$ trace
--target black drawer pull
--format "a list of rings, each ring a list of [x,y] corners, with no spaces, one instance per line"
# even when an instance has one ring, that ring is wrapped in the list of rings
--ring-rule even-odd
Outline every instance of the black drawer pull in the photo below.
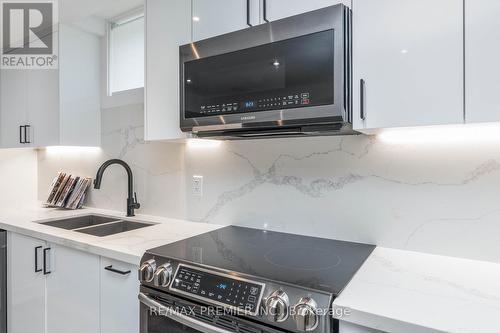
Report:
[[[105,269],[106,270],[122,275],[127,275],[131,273],[131,271],[130,270],[124,271],[119,270],[112,267],[114,266],[110,265],[108,266],[106,266]]]

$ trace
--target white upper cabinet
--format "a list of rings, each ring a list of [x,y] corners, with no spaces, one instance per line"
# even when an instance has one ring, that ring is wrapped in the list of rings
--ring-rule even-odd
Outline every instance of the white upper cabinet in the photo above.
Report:
[[[26,101],[28,118],[24,126],[30,126],[26,128],[25,146],[53,146],[61,143],[59,121],[60,117],[59,92],[59,77],[60,71],[51,69],[40,69],[38,70],[27,70],[27,87],[28,97]]]
[[[259,24],[259,0],[194,0],[192,1],[193,41],[197,41],[249,27],[253,25]]]
[[[156,0],[146,0],[145,8],[146,27],[145,32],[146,49],[145,69],[145,140],[173,140],[186,138],[180,130],[180,107],[179,98],[180,94],[179,81],[179,46],[191,42],[191,1],[178,0],[174,1]]]
[[[0,148],[31,147],[39,147],[55,145],[98,146],[100,142],[100,37],[66,25],[60,25],[57,34],[59,34],[59,69],[2,69],[0,75],[1,79],[0,90],[0,124]]]
[[[353,74],[354,128],[369,133],[381,128],[464,123],[463,90],[463,0],[377,0],[353,0]],[[362,112],[365,119],[361,119]]]
[[[27,87],[28,83],[28,70],[4,69],[0,71],[0,146],[3,147],[15,148],[24,146],[20,138],[23,134],[24,128],[20,127],[27,123],[28,113],[28,91]]]
[[[500,90],[500,38],[500,1],[496,0],[465,0],[465,78],[466,96],[465,100],[466,122],[477,122],[500,121],[500,100],[498,97]]]
[[[60,30],[59,59],[59,120],[58,124],[60,129],[59,136],[59,144],[73,146],[100,146],[101,84],[101,37],[70,26],[63,26]]]
[[[350,7],[351,5],[351,0],[309,0],[305,1],[299,0],[262,0],[262,15],[263,21],[267,20],[272,21],[318,9],[342,3]]]

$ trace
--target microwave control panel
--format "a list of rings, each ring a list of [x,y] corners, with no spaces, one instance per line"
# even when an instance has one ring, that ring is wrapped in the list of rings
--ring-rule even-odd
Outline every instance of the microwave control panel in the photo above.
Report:
[[[217,115],[235,113],[240,113],[250,111],[260,111],[295,108],[300,107],[308,106],[311,104],[310,93],[306,92],[296,93],[283,96],[276,96],[263,98],[251,99],[243,101],[235,101],[233,102],[229,101],[220,104],[202,105],[200,107],[200,114],[207,115]]]
[[[217,273],[207,270],[180,264],[178,268],[169,290],[182,294],[228,308],[235,309],[251,315],[256,315],[258,311],[265,285],[261,283],[251,281],[230,275]]]

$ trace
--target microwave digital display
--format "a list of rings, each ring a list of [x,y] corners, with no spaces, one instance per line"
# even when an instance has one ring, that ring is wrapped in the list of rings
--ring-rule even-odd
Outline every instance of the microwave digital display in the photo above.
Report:
[[[334,104],[334,30],[332,29],[237,51],[190,61],[184,63],[184,97],[185,119],[281,109],[289,109]]]

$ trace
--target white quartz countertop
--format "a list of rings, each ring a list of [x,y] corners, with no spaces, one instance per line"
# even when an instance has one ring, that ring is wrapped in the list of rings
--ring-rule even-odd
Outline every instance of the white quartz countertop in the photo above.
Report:
[[[343,314],[341,320],[387,332],[421,333],[446,332],[474,333],[495,332],[499,331],[498,319],[500,315],[500,264],[491,263],[398,250],[378,247],[375,250],[334,303],[335,312]],[[348,310],[341,311],[342,307]]]
[[[334,303],[334,309],[340,320],[386,332],[403,333],[433,333],[437,332],[480,333],[497,331],[497,319],[500,315],[500,264],[377,247]],[[106,257],[138,265],[144,252],[149,249],[217,229],[223,226],[167,218],[139,215],[130,219],[147,222],[158,223],[153,226],[104,237],[98,237],[63,229],[43,225],[36,222],[92,214],[125,218],[125,214],[121,212],[90,208],[74,211],[43,208],[38,204],[22,208],[0,209],[0,228]]]
[[[142,256],[146,250],[152,248],[170,243],[220,228],[221,226],[217,225],[191,222],[168,218],[140,215],[126,219],[155,223],[155,225],[118,234],[104,237],[98,237],[77,232],[43,225],[36,222],[62,218],[93,214],[109,216],[120,218],[125,218],[125,213],[100,209],[86,208],[74,211],[62,210],[51,208],[44,208],[39,204],[29,206],[9,209],[0,208],[0,229],[11,231],[28,236],[41,239],[56,244],[62,245],[125,262],[138,265]]]

